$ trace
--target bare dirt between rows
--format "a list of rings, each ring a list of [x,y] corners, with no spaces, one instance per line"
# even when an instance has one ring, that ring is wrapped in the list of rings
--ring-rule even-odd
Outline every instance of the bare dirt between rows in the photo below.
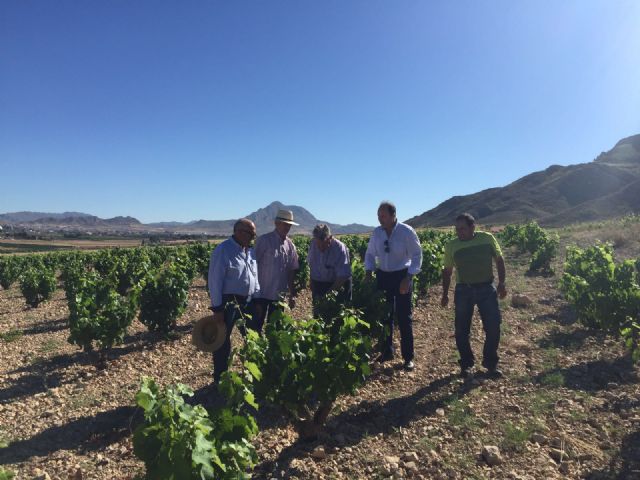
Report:
[[[374,368],[372,376],[356,395],[337,400],[324,432],[313,443],[300,440],[292,422],[276,407],[263,404],[257,416],[261,431],[255,442],[260,460],[253,478],[350,478],[357,479],[388,478],[458,479],[469,478],[549,479],[554,478],[625,479],[640,478],[640,403],[639,370],[630,363],[618,339],[580,327],[557,290],[557,277],[524,276],[527,260],[508,252],[507,257],[509,293],[527,293],[534,304],[520,310],[503,301],[503,334],[500,352],[505,379],[488,380],[479,368],[469,380],[459,380],[453,332],[453,312],[438,305],[440,289],[434,286],[428,299],[420,298],[413,312],[417,369],[409,374],[401,369],[401,359]],[[209,298],[200,279],[191,288],[188,310],[178,323],[178,331],[167,341],[135,322],[124,344],[110,351],[107,369],[97,370],[86,355],[67,343],[67,307],[62,290],[58,290],[53,300],[36,309],[27,309],[17,287],[0,293],[0,448],[0,467],[16,472],[16,478],[128,479],[144,473],[144,466],[132,453],[131,432],[141,417],[133,402],[142,375],[150,375],[163,384],[181,382],[190,385],[200,397],[207,397],[211,380],[211,356],[195,351],[190,342],[192,323],[206,313]],[[498,445],[503,462],[490,468],[480,454],[484,445]],[[475,318],[473,348],[480,357],[483,337],[479,318]],[[310,311],[309,294],[304,292],[294,314],[305,315]],[[235,345],[243,340],[234,332]]]

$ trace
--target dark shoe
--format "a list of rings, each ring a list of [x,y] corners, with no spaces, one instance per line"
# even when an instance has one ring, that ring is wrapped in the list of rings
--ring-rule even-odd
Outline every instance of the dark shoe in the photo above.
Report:
[[[504,377],[502,376],[504,376],[502,371],[494,367],[495,368],[489,368],[487,371],[487,377],[491,379],[499,379]]]
[[[387,362],[388,361],[393,360],[394,356],[393,353],[382,353],[377,357],[376,362],[381,363]]]
[[[404,362],[404,364],[403,368],[407,371],[413,371],[415,368],[415,364],[412,360],[408,360]]]
[[[460,378],[466,379],[470,377],[471,375],[471,367],[467,367],[465,368],[461,368],[459,375]]]

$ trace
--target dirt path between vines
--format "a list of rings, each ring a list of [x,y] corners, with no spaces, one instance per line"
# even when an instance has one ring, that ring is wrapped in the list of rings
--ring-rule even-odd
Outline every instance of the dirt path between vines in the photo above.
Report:
[[[393,478],[452,479],[474,478],[549,479],[556,478],[625,479],[640,478],[640,371],[629,362],[618,339],[580,327],[556,288],[557,277],[526,277],[526,258],[507,253],[509,293],[526,293],[534,303],[520,310],[503,301],[503,335],[500,351],[505,378],[497,381],[485,379],[480,370],[467,382],[457,378],[457,355],[452,335],[453,312],[438,305],[440,287],[433,288],[429,299],[419,299],[413,315],[417,369],[409,374],[400,369],[401,359],[376,369],[358,395],[339,398],[329,418],[325,432],[315,442],[301,442],[291,422],[277,408],[263,405],[258,416],[261,431],[255,442],[260,458],[253,478],[343,478],[358,479]],[[124,344],[112,350],[107,370],[97,370],[79,350],[67,343],[67,308],[63,291],[58,289],[53,300],[36,309],[27,309],[18,288],[0,292],[0,467],[16,472],[16,478],[130,479],[144,472],[144,465],[132,454],[131,429],[139,417],[133,399],[142,374],[152,376],[162,383],[182,382],[204,393],[211,380],[211,359],[190,345],[192,323],[206,313],[208,297],[201,280],[191,287],[188,310],[179,321],[176,337],[168,341],[148,332],[136,320]],[[490,468],[480,454],[486,445],[498,446],[503,462]],[[473,334],[474,352],[481,354],[483,332],[476,317]],[[303,315],[310,311],[308,292],[304,292],[294,314]]]

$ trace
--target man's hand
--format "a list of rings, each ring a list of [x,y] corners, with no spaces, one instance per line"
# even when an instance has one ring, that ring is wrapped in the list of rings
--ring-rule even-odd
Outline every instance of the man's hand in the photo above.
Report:
[[[447,293],[443,293],[442,297],[441,298],[441,305],[444,309],[445,308],[447,307],[449,302],[449,298]]]
[[[399,288],[399,293],[403,295],[408,294],[410,290],[411,282],[411,277],[409,276],[405,276],[400,283]]]
[[[504,299],[507,295],[507,292],[506,287],[504,283],[499,283],[497,286],[497,290],[498,296],[500,299]]]

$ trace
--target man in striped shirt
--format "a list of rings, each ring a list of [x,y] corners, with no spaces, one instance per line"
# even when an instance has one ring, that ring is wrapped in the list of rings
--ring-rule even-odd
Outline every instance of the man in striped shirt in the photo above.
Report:
[[[257,331],[261,332],[269,311],[273,309],[279,300],[282,293],[288,291],[289,295],[289,305],[293,308],[295,304],[296,293],[294,285],[295,272],[299,267],[297,250],[288,235],[292,225],[299,225],[293,221],[293,212],[286,210],[279,210],[274,221],[275,227],[272,232],[262,235],[256,240],[255,253],[258,265],[258,270],[260,289],[253,298],[253,316],[250,327]]]

